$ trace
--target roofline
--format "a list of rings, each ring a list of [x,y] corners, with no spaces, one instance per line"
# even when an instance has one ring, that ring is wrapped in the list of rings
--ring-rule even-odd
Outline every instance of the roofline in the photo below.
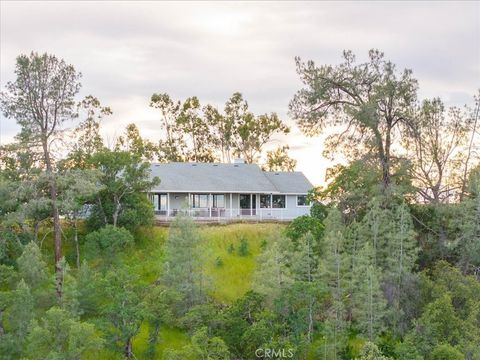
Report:
[[[270,194],[293,195],[307,195],[309,191],[305,192],[295,192],[263,191],[227,191],[229,190],[221,191],[217,190],[213,191],[203,190],[191,190],[187,191],[183,190],[172,190],[156,189],[152,189],[148,192],[171,193],[186,193],[184,194],[193,193],[199,193],[222,194],[226,193],[239,194],[243,194],[247,193],[258,194]]]

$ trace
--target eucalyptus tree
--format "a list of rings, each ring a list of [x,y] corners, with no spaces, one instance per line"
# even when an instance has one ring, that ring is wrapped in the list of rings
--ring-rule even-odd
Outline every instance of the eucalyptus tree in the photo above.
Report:
[[[415,126],[412,115],[416,105],[417,82],[412,76],[412,70],[398,71],[393,63],[384,59],[384,54],[377,50],[370,50],[368,62],[358,63],[352,51],[344,51],[342,63],[334,66],[326,65],[316,66],[313,61],[303,62],[298,56],[296,60],[297,70],[304,87],[296,93],[289,106],[290,113],[304,133],[311,136],[321,133],[326,127],[335,126],[345,127],[342,131],[329,136],[327,143],[331,150],[336,150],[343,145],[346,151],[355,152],[356,157],[365,151],[373,153],[381,168],[383,189],[389,188],[392,181],[392,167],[395,159],[392,155],[392,147],[396,135],[408,128]]]
[[[289,147],[288,145],[280,146],[273,150],[267,151],[266,162],[262,167],[265,171],[287,171],[291,172],[294,171],[297,164],[296,160],[290,157],[288,153]]]
[[[1,107],[6,117],[15,119],[22,129],[19,136],[25,144],[32,148],[40,148],[42,152],[42,163],[49,178],[50,195],[54,228],[54,253],[56,271],[59,278],[57,282],[57,295],[61,296],[62,287],[59,262],[62,256],[61,240],[61,227],[60,216],[57,201],[57,188],[55,172],[55,161],[53,151],[54,142],[61,137],[62,131],[61,127],[63,123],[76,117],[75,97],[79,91],[81,85],[79,81],[81,76],[72,65],[68,65],[65,61],[49,54],[39,54],[33,52],[29,55],[21,55],[17,57],[15,70],[16,81],[6,83],[6,89],[1,96]]]
[[[77,105],[79,116],[81,120],[79,124],[74,129],[71,135],[73,139],[72,146],[66,158],[61,161],[61,167],[71,169],[83,169],[90,168],[92,165],[90,161],[91,157],[96,153],[104,149],[105,145],[102,137],[100,133],[100,129],[101,121],[107,116],[112,115],[112,111],[108,106],[103,106],[97,98],[89,94],[81,101]]]
[[[157,146],[147,139],[142,138],[139,131],[138,127],[134,123],[127,125],[125,134],[119,137],[115,145],[115,151],[126,151],[136,155],[142,159],[142,161],[153,161],[155,155],[158,151]]]
[[[156,93],[151,96],[150,107],[160,110],[160,125],[165,134],[165,139],[160,139],[158,147],[158,159],[162,162],[176,162],[185,160],[184,150],[186,146],[185,140],[182,133],[180,133],[176,127],[176,122],[181,112],[181,101],[174,101],[167,93],[159,94]]]
[[[185,134],[190,145],[187,156],[189,161],[200,162],[212,162],[216,160],[216,150],[214,142],[212,139],[209,125],[205,118],[201,113],[201,106],[198,98],[194,96],[186,99],[182,104],[180,113],[176,121],[177,129]]]

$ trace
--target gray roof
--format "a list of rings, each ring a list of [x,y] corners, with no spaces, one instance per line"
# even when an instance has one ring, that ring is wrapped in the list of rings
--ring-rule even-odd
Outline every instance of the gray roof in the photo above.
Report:
[[[160,184],[151,190],[155,192],[202,192],[219,193],[223,192],[244,193],[307,193],[313,186],[305,177],[301,172],[287,172],[271,173],[262,171],[258,165],[254,164],[231,164],[209,163],[162,163],[162,164],[151,164],[151,176],[158,176],[161,180]]]
[[[305,194],[313,188],[313,186],[304,175],[302,172],[264,172],[264,174],[270,181],[280,193],[286,193],[293,194],[298,193]]]

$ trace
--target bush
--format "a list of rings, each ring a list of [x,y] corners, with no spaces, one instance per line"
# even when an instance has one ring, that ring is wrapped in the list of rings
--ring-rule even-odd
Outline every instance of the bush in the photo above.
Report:
[[[246,256],[249,254],[249,250],[248,241],[244,238],[243,237],[240,241],[240,245],[238,250],[238,254],[241,256]]]
[[[215,266],[218,267],[222,267],[224,264],[223,259],[222,261],[221,257],[217,257],[215,261]]]
[[[115,227],[111,225],[107,225],[99,230],[89,233],[86,237],[86,242],[88,246],[95,247],[101,250],[108,250],[114,252],[120,250],[133,243],[134,239],[132,234],[124,228],[120,227]]]
[[[434,348],[434,349],[427,359],[432,360],[462,360],[465,358],[464,357],[460,351],[448,344],[441,344]]]
[[[235,248],[233,244],[231,242],[229,246],[227,249],[227,250],[229,254],[233,254],[235,250]]]

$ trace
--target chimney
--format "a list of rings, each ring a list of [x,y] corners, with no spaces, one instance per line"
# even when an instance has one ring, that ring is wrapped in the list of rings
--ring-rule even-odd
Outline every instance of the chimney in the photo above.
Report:
[[[245,162],[243,158],[235,158],[233,162],[235,164],[245,164]]]

